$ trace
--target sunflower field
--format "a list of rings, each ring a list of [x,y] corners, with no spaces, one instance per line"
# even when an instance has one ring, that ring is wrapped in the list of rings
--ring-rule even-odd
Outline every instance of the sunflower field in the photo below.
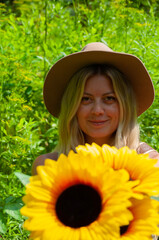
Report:
[[[35,0],[0,0],[0,55],[1,63],[0,67],[1,71],[1,91],[0,95],[1,103],[1,125],[0,152],[1,156],[0,161],[0,239],[7,240],[24,240],[29,238],[29,231],[23,229],[23,224],[26,218],[20,214],[20,210],[23,206],[22,197],[25,193],[25,184],[31,174],[31,166],[36,157],[42,154],[52,151],[58,142],[57,119],[52,117],[47,111],[44,105],[42,92],[44,80],[47,72],[54,63],[59,59],[64,56],[80,50],[88,43],[99,41],[106,43],[112,50],[120,52],[124,52],[135,55],[141,59],[145,65],[152,79],[155,90],[155,99],[153,105],[144,113],[139,117],[138,121],[140,126],[141,140],[159,151],[159,70],[159,4],[158,0],[139,0],[135,1],[125,0],[45,0],[41,1]]]

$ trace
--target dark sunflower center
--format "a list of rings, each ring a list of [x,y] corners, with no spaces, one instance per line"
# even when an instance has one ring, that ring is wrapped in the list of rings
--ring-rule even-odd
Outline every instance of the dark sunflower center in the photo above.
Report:
[[[123,225],[125,226],[121,226],[120,229],[120,235],[122,235],[127,232],[129,225]]]
[[[62,193],[57,200],[56,207],[56,213],[58,218],[64,225],[69,226],[73,228],[78,228],[84,226],[86,226],[95,221],[99,215],[102,207],[101,198],[98,192],[93,188],[87,185],[79,184],[75,185],[68,188],[64,191]]]

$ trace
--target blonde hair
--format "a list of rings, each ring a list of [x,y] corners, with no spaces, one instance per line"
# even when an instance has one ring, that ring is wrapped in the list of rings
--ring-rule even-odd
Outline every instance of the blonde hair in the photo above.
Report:
[[[61,108],[59,119],[59,142],[57,148],[58,152],[61,153],[67,154],[71,149],[75,150],[75,147],[80,144],[85,144],[84,134],[79,127],[76,115],[77,110],[80,104],[83,94],[86,80],[92,76],[100,74],[109,77],[112,81],[113,86],[117,99],[119,103],[120,113],[119,120],[119,124],[115,134],[113,145],[119,148],[123,146],[127,146],[132,149],[136,149],[139,144],[139,128],[137,122],[136,106],[135,97],[132,88],[129,83],[122,74],[118,70],[111,66],[107,66],[102,64],[95,64],[83,68],[73,75],[66,89],[62,99]]]

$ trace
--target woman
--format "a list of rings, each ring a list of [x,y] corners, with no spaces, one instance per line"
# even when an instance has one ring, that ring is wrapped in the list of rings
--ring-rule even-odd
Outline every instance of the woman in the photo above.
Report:
[[[146,69],[141,61],[135,56],[128,54],[115,52],[102,43],[97,42],[86,45],[82,51],[67,56],[58,61],[50,70],[46,78],[44,86],[44,98],[45,104],[49,112],[54,116],[59,118],[59,142],[55,152],[42,155],[37,158],[33,164],[33,174],[36,174],[36,166],[44,164],[46,158],[57,160],[60,153],[67,154],[71,149],[75,150],[75,147],[80,144],[90,143],[94,142],[100,145],[107,144],[118,147],[127,146],[132,149],[136,149],[137,153],[149,153],[150,158],[159,158],[159,154],[153,149],[145,143],[139,143],[139,130],[136,118],[150,107],[154,98],[154,91],[151,79]]]

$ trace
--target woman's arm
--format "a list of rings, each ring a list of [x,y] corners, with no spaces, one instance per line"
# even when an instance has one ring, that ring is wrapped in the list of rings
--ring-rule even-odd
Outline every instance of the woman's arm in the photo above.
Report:
[[[36,171],[37,166],[44,165],[46,159],[48,159],[57,160],[58,158],[58,153],[56,152],[52,152],[54,153],[49,153],[38,156],[33,163],[32,168],[32,175],[36,175],[37,173],[37,169]]]
[[[159,166],[159,153],[154,149],[147,144],[143,142],[141,142],[137,150],[137,153],[140,154],[149,154],[149,157],[153,159],[158,159],[158,161],[156,165],[158,168]]]

